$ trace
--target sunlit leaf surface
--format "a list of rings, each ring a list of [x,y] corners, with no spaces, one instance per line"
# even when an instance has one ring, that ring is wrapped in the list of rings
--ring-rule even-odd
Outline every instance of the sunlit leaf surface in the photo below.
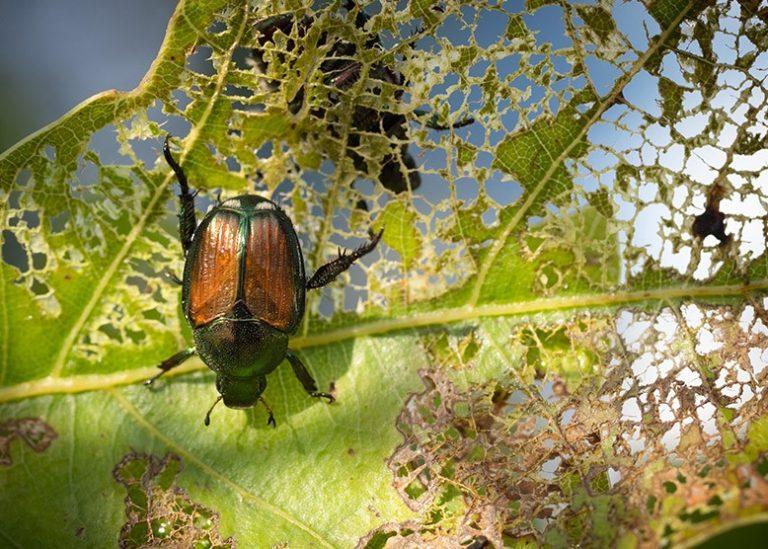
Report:
[[[139,545],[395,547],[513,545],[655,546],[696,542],[740,524],[761,523],[768,512],[768,451],[766,274],[768,5],[758,0],[587,0],[338,2],[180,1],[156,59],[134,91],[101,93],[0,155],[2,249],[0,307],[0,545],[32,547]],[[385,228],[382,244],[330,287],[308,293],[308,314],[291,343],[324,389],[338,397],[331,407],[308,397],[285,364],[270,376],[266,396],[276,413],[278,429],[267,428],[265,410],[215,410],[209,429],[201,421],[216,394],[211,373],[195,358],[150,390],[140,384],[160,361],[188,345],[192,337],[181,313],[179,291],[162,272],[182,272],[183,258],[177,234],[175,180],[159,152],[167,132],[205,212],[221,197],[255,192],[278,201],[296,224],[308,272],[366,238],[369,228]]]

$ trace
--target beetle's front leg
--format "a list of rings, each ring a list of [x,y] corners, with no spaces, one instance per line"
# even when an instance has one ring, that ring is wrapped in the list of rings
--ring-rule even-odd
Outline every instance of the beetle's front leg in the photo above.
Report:
[[[169,134],[164,141],[163,152],[166,160],[173,170],[176,176],[180,186],[180,210],[178,215],[180,224],[180,228],[179,232],[183,250],[185,255],[190,247],[195,229],[197,225],[196,220],[194,198],[196,193],[190,192],[186,176],[181,167],[175,160],[172,155],[169,148]]]
[[[168,281],[179,286],[183,285],[183,281],[172,271],[168,267],[161,272],[162,277]]]
[[[330,283],[340,274],[349,268],[355,261],[373,250],[380,240],[383,233],[383,228],[378,234],[370,233],[371,238],[369,242],[360,246],[350,253],[340,252],[338,257],[332,261],[319,267],[312,277],[307,283],[307,289],[313,289],[322,287]]]
[[[195,347],[191,347],[178,352],[157,365],[160,370],[161,371],[143,383],[148,386],[152,385],[154,381],[170,370],[178,366],[197,353]]]
[[[319,392],[315,381],[309,373],[306,368],[297,356],[292,351],[288,350],[286,356],[292,367],[294,373],[301,383],[307,393],[311,396],[317,398],[327,398],[329,403],[335,402],[335,397],[327,393]]]

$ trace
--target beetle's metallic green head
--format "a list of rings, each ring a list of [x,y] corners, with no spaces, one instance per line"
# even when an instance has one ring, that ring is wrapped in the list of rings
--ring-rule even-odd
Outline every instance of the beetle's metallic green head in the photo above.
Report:
[[[254,406],[263,392],[266,386],[266,378],[262,376],[257,376],[250,378],[232,378],[218,373],[216,381],[216,386],[223,399],[224,404],[229,408],[242,409]]]

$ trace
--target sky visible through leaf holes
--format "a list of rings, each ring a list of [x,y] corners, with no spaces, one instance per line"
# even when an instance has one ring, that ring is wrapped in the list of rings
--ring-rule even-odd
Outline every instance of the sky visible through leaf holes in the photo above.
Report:
[[[764,535],[768,504],[768,410],[764,388],[768,369],[765,257],[768,3],[759,0],[411,1],[362,3],[364,24],[340,4],[191,0],[68,10],[42,2],[2,5],[0,71],[10,83],[0,96],[0,181],[2,251],[0,295],[0,546],[176,545],[269,547],[690,546],[714,536]],[[363,239],[369,227],[386,229],[381,247],[327,289],[309,294],[306,319],[291,342],[321,386],[339,399],[332,407],[308,398],[284,364],[270,376],[266,394],[279,425],[268,429],[264,410],[216,410],[210,429],[202,426],[202,413],[214,399],[213,375],[193,359],[153,390],[140,386],[158,362],[192,341],[179,307],[179,291],[160,276],[165,268],[181,273],[173,178],[158,156],[166,131],[195,189],[200,214],[222,197],[254,191],[280,202],[297,225],[308,271]],[[340,90],[322,64],[340,42],[356,45],[349,61],[360,62],[360,76]],[[255,23],[285,11],[311,18],[310,33],[291,28],[261,44]],[[411,156],[421,177],[402,193],[386,187],[378,173],[388,158],[407,170]],[[365,108],[399,115],[405,130],[389,134],[359,118]],[[441,132],[425,127],[430,116],[446,125],[470,116],[474,124]],[[405,85],[381,80],[382,66],[403,73]],[[251,50],[262,45],[268,72],[257,71]]]

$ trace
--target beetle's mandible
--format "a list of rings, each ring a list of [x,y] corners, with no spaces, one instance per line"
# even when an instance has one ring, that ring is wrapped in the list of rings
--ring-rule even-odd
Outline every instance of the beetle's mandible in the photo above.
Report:
[[[195,354],[216,374],[216,387],[220,395],[213,404],[222,401],[229,408],[248,408],[261,401],[269,413],[268,424],[275,425],[274,416],[261,395],[266,387],[266,376],[286,358],[309,396],[335,400],[332,395],[318,391],[316,383],[298,357],[288,347],[289,336],[295,333],[305,312],[305,290],[319,288],[331,282],[360,258],[374,249],[380,240],[383,230],[376,234],[371,233],[369,242],[348,253],[342,253],[334,260],[320,267],[310,279],[306,279],[301,248],[291,220],[273,201],[254,195],[243,195],[227,200],[211,209],[198,225],[196,220],[194,198],[182,169],[172,156],[167,136],[163,150],[165,158],[175,173],[180,186],[180,238],[186,260],[182,280],[175,279],[182,287],[182,307],[193,332],[195,346],[182,350],[159,364],[160,372],[146,382],[149,386],[164,373],[176,367]],[[212,406],[205,417],[205,424],[209,425]]]

